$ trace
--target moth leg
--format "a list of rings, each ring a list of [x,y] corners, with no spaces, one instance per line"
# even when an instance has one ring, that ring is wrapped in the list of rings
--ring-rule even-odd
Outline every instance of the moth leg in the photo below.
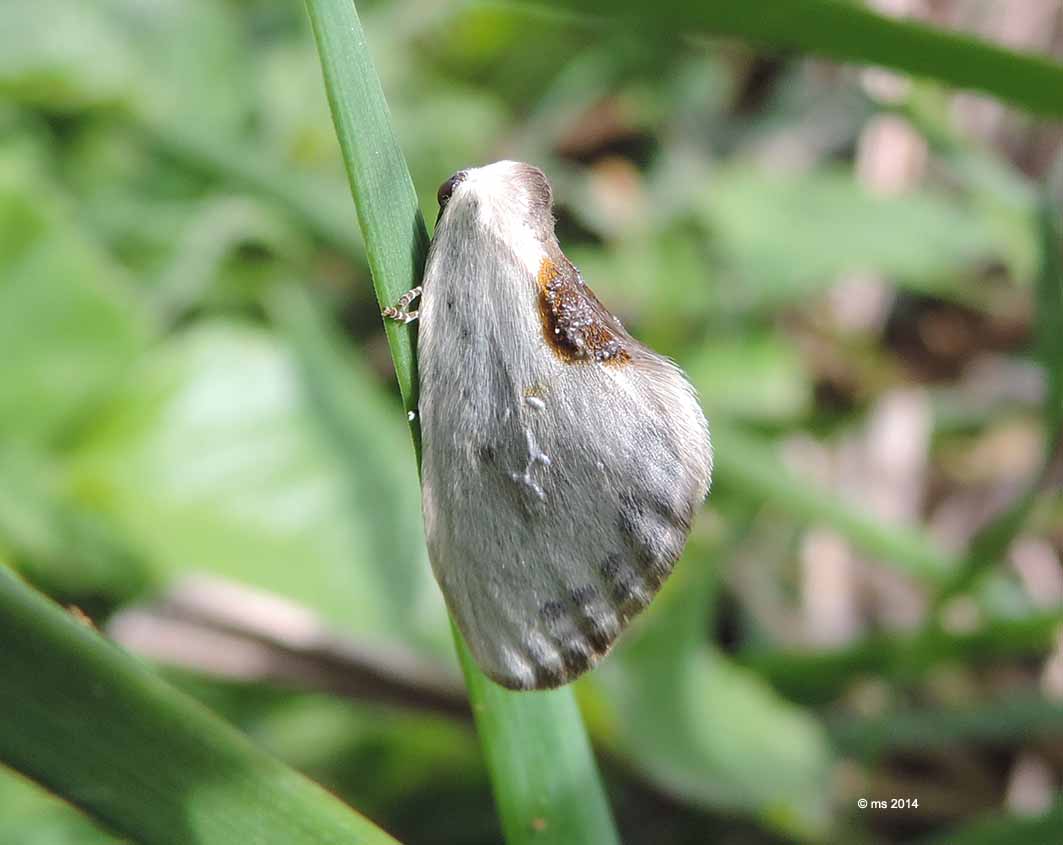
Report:
[[[417,319],[419,315],[419,310],[410,310],[409,307],[416,298],[420,297],[422,290],[422,286],[417,286],[401,296],[394,307],[388,307],[382,310],[382,316],[406,324]]]

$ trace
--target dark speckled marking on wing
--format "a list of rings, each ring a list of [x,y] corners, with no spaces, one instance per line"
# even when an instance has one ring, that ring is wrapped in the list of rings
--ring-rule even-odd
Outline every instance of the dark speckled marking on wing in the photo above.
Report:
[[[623,494],[621,498],[618,527],[648,581],[656,588],[666,578],[683,549],[689,529],[689,522],[663,501],[653,498],[638,498],[630,494]]]
[[[602,655],[608,651],[617,632],[605,630],[594,616],[585,616],[578,620],[580,631],[595,654]]]
[[[543,603],[540,609],[540,613],[543,618],[549,622],[555,622],[563,617],[565,609],[565,603],[558,600],[550,600]]]
[[[605,559],[600,566],[600,571],[602,575],[606,580],[611,582],[616,578],[620,571],[623,563],[623,556],[619,553],[611,553]]]
[[[561,657],[566,673],[569,678],[575,677],[587,670],[592,663],[592,655],[574,644],[568,644],[561,650]]]
[[[597,567],[598,581],[576,586],[538,606],[542,622],[538,629],[549,645],[547,652],[533,640],[525,642],[525,654],[535,675],[530,687],[542,689],[560,686],[583,674],[609,651],[627,622],[650,602],[681,552],[689,529],[691,515],[679,513],[663,499],[640,491],[621,494],[618,515],[618,526],[626,548],[606,554]]]
[[[551,666],[548,666],[533,660],[533,671],[535,678],[534,689],[550,689],[558,687],[566,683],[569,676],[558,669]]]
[[[612,599],[624,622],[647,605],[652,596],[652,589],[648,590],[642,587],[640,583],[644,580],[639,576],[638,582],[632,575],[618,579],[612,590]]]

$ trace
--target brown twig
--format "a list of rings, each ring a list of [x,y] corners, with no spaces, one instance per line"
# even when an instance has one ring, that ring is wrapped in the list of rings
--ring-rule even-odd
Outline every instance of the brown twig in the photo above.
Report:
[[[106,627],[107,633],[125,648],[156,661],[230,680],[268,682],[326,692],[361,702],[372,701],[468,719],[469,706],[459,678],[407,650],[395,646],[357,642],[333,632],[308,609],[263,591],[213,576],[197,575],[180,581],[157,601],[123,610],[114,616]]]

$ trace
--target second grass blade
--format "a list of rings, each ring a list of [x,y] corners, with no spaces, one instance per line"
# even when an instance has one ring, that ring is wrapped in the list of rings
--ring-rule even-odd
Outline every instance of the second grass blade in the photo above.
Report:
[[[1063,65],[1047,57],[1014,51],[970,36],[876,13],[863,4],[836,0],[717,0],[693,4],[682,0],[659,0],[648,13],[645,4],[624,0],[563,0],[558,4],[582,15],[597,14],[622,21],[625,26],[646,35],[656,32],[736,37],[757,45],[818,54],[834,60],[881,66],[989,94],[1038,114],[1063,116]]]
[[[30,587],[0,563],[0,748],[0,763],[6,763],[142,845],[229,845],[234,842],[252,842],[264,845],[320,845],[324,843],[387,845],[395,841],[315,784],[253,746],[246,738]]]

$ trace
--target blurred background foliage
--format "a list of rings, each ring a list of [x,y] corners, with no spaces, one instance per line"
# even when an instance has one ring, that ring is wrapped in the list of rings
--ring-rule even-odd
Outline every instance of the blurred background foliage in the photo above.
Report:
[[[604,666],[577,686],[625,843],[840,841],[1061,841],[1063,533],[1058,444],[1063,369],[1057,213],[1038,210],[1061,142],[1061,128],[990,100],[882,72],[697,38],[653,39],[566,13],[407,1],[360,3],[360,12],[426,218],[434,218],[436,186],[454,170],[506,157],[536,162],[554,181],[560,241],[602,299],[643,339],[687,368],[716,431],[718,479],[674,578]],[[95,623],[291,764],[306,772],[405,842],[490,843],[500,836],[475,735],[464,712],[448,624],[423,548],[416,472],[305,13],[300,3],[190,0],[0,4],[0,558]],[[875,4],[1035,53],[1063,55],[1059,4],[911,0]],[[117,841],[6,769],[0,772],[0,841],[49,845]],[[918,798],[918,809],[858,811],[857,798]]]

